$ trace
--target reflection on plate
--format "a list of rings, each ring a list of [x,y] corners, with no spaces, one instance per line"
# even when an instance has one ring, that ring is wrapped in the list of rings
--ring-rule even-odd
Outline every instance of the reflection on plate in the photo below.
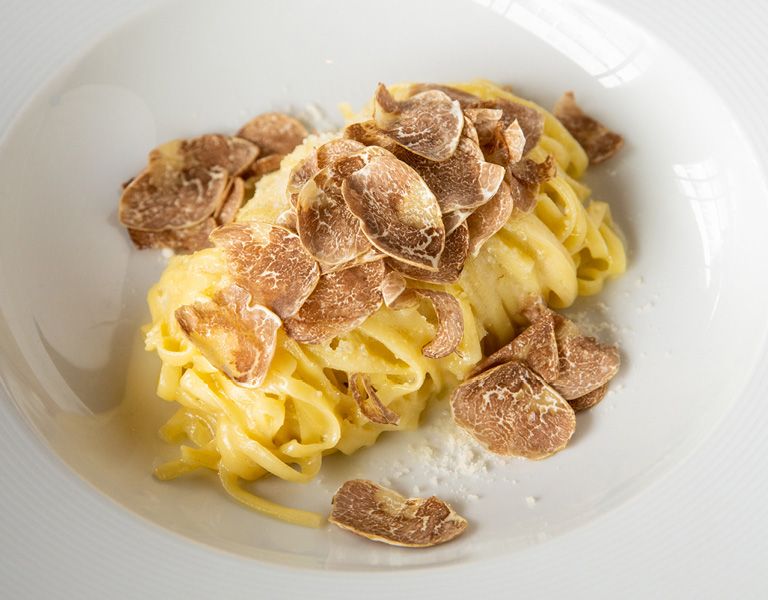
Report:
[[[593,5],[565,4],[551,12],[536,10],[536,3],[450,3],[450,10],[434,11],[434,2],[388,2],[388,10],[409,15],[397,36],[410,42],[376,53],[349,50],[389,36],[385,21],[373,20],[338,37],[317,26],[330,12],[356,22],[365,12],[352,2],[307,3],[298,22],[285,5],[239,2],[222,2],[214,15],[203,1],[160,7],[110,34],[41,90],[0,145],[0,332],[0,369],[16,405],[55,453],[92,485],[125,508],[166,529],[208,545],[269,562],[324,569],[409,568],[468,562],[526,549],[588,523],[647,488],[695,447],[721,418],[752,371],[765,334],[766,315],[743,312],[743,299],[756,293],[752,276],[768,258],[760,243],[767,210],[754,156],[720,97],[677,55],[631,24]],[[374,447],[350,458],[330,457],[317,481],[298,489],[270,480],[263,495],[326,514],[333,490],[348,477],[388,480],[403,493],[437,494],[474,524],[460,540],[423,552],[372,544],[331,528],[310,531],[265,519],[239,506],[201,476],[163,484],[151,478],[152,467],[170,451],[154,434],[169,409],[154,398],[155,358],[142,352],[139,328],[148,318],[144,294],[165,265],[161,253],[136,253],[115,218],[120,183],[140,170],[149,149],[164,141],[211,131],[232,132],[251,116],[269,110],[322,114],[324,122],[339,125],[335,103],[361,104],[380,81],[453,81],[479,76],[510,84],[522,95],[550,108],[561,92],[574,89],[583,107],[624,135],[627,145],[613,161],[588,173],[595,199],[608,201],[628,241],[630,269],[593,301],[581,301],[570,312],[595,324],[606,342],[620,342],[625,366],[602,405],[581,417],[569,449],[543,462],[486,460],[479,448],[455,447],[454,465],[429,451],[445,431],[446,406],[436,403],[422,431],[387,437]],[[466,36],[466,22],[495,44],[472,52],[454,41]],[[141,409],[117,409],[124,396]],[[420,35],[427,21],[433,36]]]

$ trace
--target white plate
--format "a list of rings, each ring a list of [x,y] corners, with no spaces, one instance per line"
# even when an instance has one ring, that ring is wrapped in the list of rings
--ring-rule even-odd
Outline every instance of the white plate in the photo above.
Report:
[[[642,597],[736,594],[758,597],[767,585],[755,568],[766,555],[765,465],[766,386],[767,250],[763,241],[768,209],[762,164],[768,120],[757,111],[758,88],[740,58],[753,56],[763,7],[745,21],[710,4],[698,19],[660,2],[621,4],[625,17],[592,2],[435,2],[395,0],[366,6],[350,1],[180,3],[102,8],[91,0],[76,0],[67,12],[43,1],[13,10],[2,26],[2,55],[20,57],[1,72],[11,84],[0,114],[0,372],[8,389],[0,404],[2,594],[12,598],[67,597],[167,597],[172,589],[196,594],[256,590],[257,597],[313,591],[314,597],[388,594],[427,591],[446,582],[444,597],[462,597],[474,589],[565,597],[611,595]],[[439,406],[422,433],[393,435],[353,459],[330,460],[318,481],[298,489],[274,481],[265,493],[325,513],[333,489],[348,477],[387,478],[404,493],[437,493],[473,522],[472,530],[451,544],[420,552],[369,543],[331,527],[310,531],[270,521],[237,506],[204,477],[162,484],[149,476],[157,453],[168,452],[153,436],[160,419],[156,412],[126,421],[111,410],[125,393],[152,398],[156,364],[141,352],[138,326],[148,318],[143,296],[164,265],[159,253],[136,253],[115,220],[119,184],[140,170],[149,149],[166,140],[213,131],[233,132],[252,115],[266,110],[321,111],[338,124],[334,106],[344,99],[359,107],[380,81],[469,79],[477,75],[512,84],[519,93],[549,107],[563,90],[574,89],[581,104],[627,137],[621,156],[589,173],[596,198],[609,201],[629,243],[630,271],[598,297],[575,308],[607,323],[600,335],[621,344],[625,366],[606,401],[578,419],[577,434],[567,450],[544,462],[490,461],[464,446],[448,457],[462,462],[446,475],[446,459],[424,460],[426,444],[438,434]],[[680,31],[681,22],[712,33],[704,50],[698,37]],[[46,562],[53,571],[49,578],[38,571]]]

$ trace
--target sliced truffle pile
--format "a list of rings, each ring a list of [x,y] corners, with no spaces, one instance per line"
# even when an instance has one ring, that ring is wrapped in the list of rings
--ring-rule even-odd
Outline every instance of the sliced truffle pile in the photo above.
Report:
[[[232,222],[246,195],[247,183],[274,169],[306,136],[308,132],[296,119],[277,113],[264,113],[245,124],[234,137],[217,134],[170,142],[151,151],[147,168],[124,188],[118,215],[139,247],[167,247],[184,252],[213,245],[221,250],[231,281],[209,302],[180,307],[175,316],[182,331],[212,363],[239,385],[258,386],[266,375],[280,329],[299,343],[321,344],[352,331],[383,305],[392,310],[412,309],[428,302],[436,318],[434,338],[421,349],[424,356],[438,360],[456,352],[464,336],[464,318],[458,300],[447,291],[429,288],[459,281],[465,262],[510,219],[535,209],[541,184],[557,175],[558,166],[553,155],[538,163],[525,156],[543,136],[544,116],[540,110],[506,99],[486,100],[449,86],[418,84],[397,100],[382,83],[375,92],[372,120],[347,126],[342,137],[323,143],[298,162],[289,173],[285,192],[289,207],[274,224],[254,221]],[[523,335],[484,362],[453,396],[456,419],[495,451],[540,458],[564,446],[573,430],[572,405],[581,409],[600,401],[604,375],[619,356],[562,324],[562,318],[544,310]],[[396,425],[400,417],[383,405],[365,375],[349,374],[350,391],[364,416],[373,422]],[[557,104],[564,119],[588,124],[567,97]],[[582,125],[591,140],[607,136],[598,126]],[[520,450],[510,438],[530,437]],[[483,415],[482,406],[494,406],[490,421]]]
[[[469,376],[451,395],[451,407],[455,422],[490,451],[504,456],[518,456],[537,460],[552,455],[566,446],[575,429],[575,412],[595,405],[604,397],[607,383],[618,371],[620,360],[618,349],[581,334],[573,322],[543,305],[538,305],[529,311],[531,324],[508,344],[479,363]]]
[[[428,498],[406,498],[398,493],[368,480],[357,479],[344,482],[332,499],[333,507],[329,517],[331,522],[360,536],[394,545],[412,547],[427,547],[446,542],[456,537],[466,529],[467,521],[456,513],[447,503],[433,496]]]
[[[301,143],[308,133],[301,123],[289,116],[276,113],[268,113],[251,120],[234,137],[218,134],[209,134],[194,138],[169,142],[150,151],[147,168],[124,186],[118,210],[119,220],[128,230],[131,239],[138,248],[168,248],[181,252],[192,252],[212,245],[208,237],[215,228],[232,221],[245,200],[246,180],[251,181],[278,168],[283,157]]]

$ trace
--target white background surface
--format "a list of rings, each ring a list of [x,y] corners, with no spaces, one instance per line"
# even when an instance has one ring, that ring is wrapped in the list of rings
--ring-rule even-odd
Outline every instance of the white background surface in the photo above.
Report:
[[[29,431],[5,396],[0,404],[0,456],[28,454],[33,470],[0,463],[0,598],[124,598],[281,597],[431,597],[437,588],[444,599],[484,595],[585,598],[621,597],[626,598],[762,598],[768,594],[768,583],[763,566],[768,558],[767,478],[768,374],[764,360],[744,392],[717,428],[693,454],[661,481],[620,508],[578,530],[514,555],[479,564],[424,571],[378,574],[307,572],[261,564],[191,544],[127,513],[63,468],[59,460]],[[720,2],[632,2],[615,3],[616,9],[681,52],[708,81],[713,82],[740,121],[758,156],[767,156],[768,120],[763,114],[765,50],[760,38],[768,23],[768,9],[756,1],[735,6]],[[5,131],[38,87],[72,57],[88,47],[113,25],[140,10],[143,3],[75,1],[65,4],[37,1],[4,5],[0,28],[0,79],[5,87],[0,106],[0,133]],[[21,488],[12,485],[21,478],[29,478]],[[77,22],[77,26],[61,27],[61,22]],[[77,532],[67,525],[78,523]]]

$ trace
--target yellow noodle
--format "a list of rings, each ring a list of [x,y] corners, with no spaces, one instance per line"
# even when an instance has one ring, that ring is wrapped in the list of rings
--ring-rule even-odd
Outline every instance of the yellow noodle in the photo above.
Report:
[[[270,503],[240,488],[239,480],[252,481],[269,474],[294,482],[307,482],[316,475],[326,454],[337,450],[347,454],[374,443],[383,431],[415,429],[428,399],[462,378],[481,357],[486,335],[499,345],[512,338],[523,305],[531,295],[543,297],[554,308],[568,307],[578,296],[598,293],[607,278],[622,274],[627,266],[624,249],[605,202],[588,202],[589,189],[577,181],[588,165],[583,149],[551,114],[487,81],[479,80],[455,86],[484,98],[505,97],[539,109],[545,116],[544,136],[528,157],[540,163],[552,152],[559,165],[557,177],[542,185],[536,212],[526,216],[515,216],[466,263],[459,282],[442,287],[459,299],[465,322],[464,338],[457,352],[443,359],[427,359],[420,349],[434,338],[437,322],[429,304],[396,312],[382,307],[351,333],[317,345],[299,344],[280,331],[276,353],[265,382],[257,389],[240,388],[210,364],[183,335],[173,315],[178,306],[207,300],[230,281],[222,255],[216,247],[185,256],[175,256],[147,297],[153,322],[145,330],[146,349],[157,352],[162,361],[157,395],[180,406],[178,411],[160,432],[169,443],[180,444],[180,458],[157,468],[156,476],[166,480],[201,467],[218,471],[224,489],[239,501],[267,515],[310,526],[320,525],[319,515]],[[252,200],[239,212],[238,220],[274,220],[289,205],[284,191],[288,172],[311,148],[333,136],[313,136],[284,160],[280,170],[261,179]],[[382,402],[401,415],[399,426],[374,424],[363,417],[346,386],[349,373],[367,373]],[[370,117],[370,106],[355,116],[348,110],[349,121]],[[406,88],[393,86],[396,96]]]

